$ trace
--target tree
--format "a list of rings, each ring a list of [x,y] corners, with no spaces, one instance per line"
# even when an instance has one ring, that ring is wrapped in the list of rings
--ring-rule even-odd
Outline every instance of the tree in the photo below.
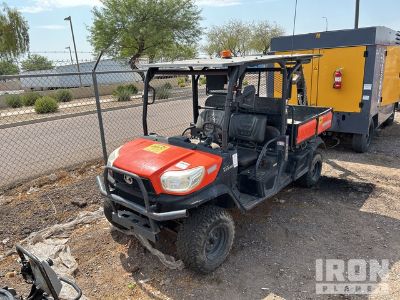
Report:
[[[253,31],[252,36],[250,44],[251,48],[258,53],[268,54],[267,53],[270,47],[271,41],[272,38],[280,36],[284,34],[284,29],[275,23],[271,24],[267,21],[261,21],[253,25],[252,33]]]
[[[26,21],[18,11],[14,9],[11,9],[3,3],[3,6],[0,10],[0,57],[4,57],[8,58],[12,57],[16,57],[28,51],[29,47],[29,36],[28,31],[29,27]]]
[[[6,59],[0,59],[0,75],[12,75],[17,74],[19,73],[19,69],[18,65],[13,62],[12,60]]]
[[[53,69],[54,67],[52,62],[46,57],[41,55],[33,54],[34,55],[29,55],[27,59],[23,60],[21,63],[22,69],[25,71],[31,71],[42,70]]]
[[[230,50],[234,56],[243,56],[254,53],[261,53],[266,54],[270,46],[271,38],[282,35],[285,31],[275,23],[271,25],[268,21],[261,21],[257,23],[246,23],[240,20],[231,20],[222,25],[211,27],[207,34],[207,42],[204,49],[209,56],[219,56],[220,51],[225,50]]]
[[[101,0],[102,7],[93,8],[93,25],[89,28],[90,32],[89,40],[97,53],[105,48],[110,56],[121,58],[129,58],[129,62],[132,68],[136,68],[136,61],[143,56],[147,56],[151,59],[168,58],[183,58],[192,57],[196,54],[195,46],[202,33],[202,29],[199,24],[200,18],[200,11],[193,0]]]
[[[208,31],[207,36],[207,44],[204,50],[211,56],[219,56],[220,51],[225,50],[230,50],[234,56],[244,56],[251,50],[250,45],[251,27],[251,23],[245,23],[240,20],[231,20],[226,23],[222,25],[218,26],[214,26]]]

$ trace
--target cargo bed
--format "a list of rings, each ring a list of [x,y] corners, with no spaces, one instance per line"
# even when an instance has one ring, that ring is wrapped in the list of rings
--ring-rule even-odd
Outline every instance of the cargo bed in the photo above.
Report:
[[[332,125],[332,121],[333,113],[331,108],[314,107],[306,106],[288,106],[287,133],[291,138],[291,142],[290,140],[292,146],[299,145],[305,142],[310,139],[314,138],[320,134],[328,130]]]

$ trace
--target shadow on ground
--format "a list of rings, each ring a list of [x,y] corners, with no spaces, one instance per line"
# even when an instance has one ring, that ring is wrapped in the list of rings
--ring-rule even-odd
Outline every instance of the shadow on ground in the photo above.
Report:
[[[376,185],[366,182],[351,181],[343,178],[323,177],[318,186],[312,189],[305,189],[290,187],[266,203],[243,215],[234,210],[233,214],[236,226],[236,235],[234,245],[230,255],[224,264],[212,274],[204,276],[197,275],[186,269],[182,271],[169,270],[162,266],[153,255],[145,255],[143,261],[138,262],[136,258],[139,251],[144,250],[135,243],[131,243],[126,256],[121,254],[121,263],[127,272],[131,272],[141,288],[151,298],[157,299],[162,296],[153,294],[153,289],[158,290],[162,295],[175,299],[195,298],[200,299],[261,299],[272,293],[286,299],[315,298],[315,260],[320,258],[345,259],[359,258],[366,259],[389,259],[392,265],[400,259],[398,251],[400,240],[400,220],[361,211],[362,206],[374,191]],[[161,243],[163,250],[175,254],[173,235]],[[140,284],[144,272],[150,278],[157,278],[150,283],[152,289],[148,290],[148,284]],[[127,238],[116,232],[112,238],[123,245]],[[132,271],[132,265],[137,266]]]
[[[346,135],[340,136],[338,140],[334,139],[324,139],[330,151],[328,155],[333,158],[337,158],[342,161],[367,165],[381,167],[387,167],[396,169],[400,169],[400,153],[398,149],[400,149],[400,117],[397,117],[398,122],[394,122],[391,126],[385,126],[376,130],[375,134],[371,143],[370,150],[366,153],[355,153],[352,148],[351,135]]]

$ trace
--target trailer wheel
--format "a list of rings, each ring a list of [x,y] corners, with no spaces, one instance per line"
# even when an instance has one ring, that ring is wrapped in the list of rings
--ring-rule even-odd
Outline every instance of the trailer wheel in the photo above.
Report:
[[[298,183],[302,186],[308,188],[312,187],[317,184],[321,176],[323,160],[322,159],[322,155],[320,151],[316,150],[314,153],[313,158],[311,161],[308,172],[298,179]]]
[[[115,227],[119,228],[120,229],[127,229],[122,226],[113,222],[112,217],[113,208],[110,200],[106,199],[105,198],[103,205],[104,214],[109,223],[110,223]]]
[[[216,206],[208,205],[194,210],[188,218],[182,224],[177,237],[177,250],[178,254],[188,268],[200,273],[206,274],[214,270],[221,265],[228,255],[232,246],[235,232],[234,223],[231,216],[225,209]]]
[[[374,132],[374,122],[371,120],[369,127],[368,133],[366,134],[353,134],[352,142],[352,146],[353,150],[359,153],[363,153],[367,152],[370,146],[371,142]]]
[[[396,107],[394,107],[393,112],[389,117],[383,124],[385,126],[390,126],[394,123],[395,117]]]

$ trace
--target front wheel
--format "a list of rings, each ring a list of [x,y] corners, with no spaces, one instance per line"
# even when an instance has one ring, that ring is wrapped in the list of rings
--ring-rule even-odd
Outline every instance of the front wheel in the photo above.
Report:
[[[228,255],[233,243],[235,231],[233,219],[225,209],[210,205],[199,208],[193,211],[189,218],[184,221],[178,233],[177,240],[177,250],[178,254],[188,268],[200,273],[206,274],[212,272],[221,265]]]
[[[322,170],[322,163],[323,165],[322,154],[317,149],[314,153],[313,158],[309,166],[309,170],[303,176],[298,179],[298,182],[301,186],[309,188],[317,184],[321,176]]]
[[[108,222],[112,224],[114,226],[120,229],[127,229],[122,226],[118,224],[115,223],[112,219],[113,207],[111,202],[109,199],[105,199],[103,204],[104,214]]]

